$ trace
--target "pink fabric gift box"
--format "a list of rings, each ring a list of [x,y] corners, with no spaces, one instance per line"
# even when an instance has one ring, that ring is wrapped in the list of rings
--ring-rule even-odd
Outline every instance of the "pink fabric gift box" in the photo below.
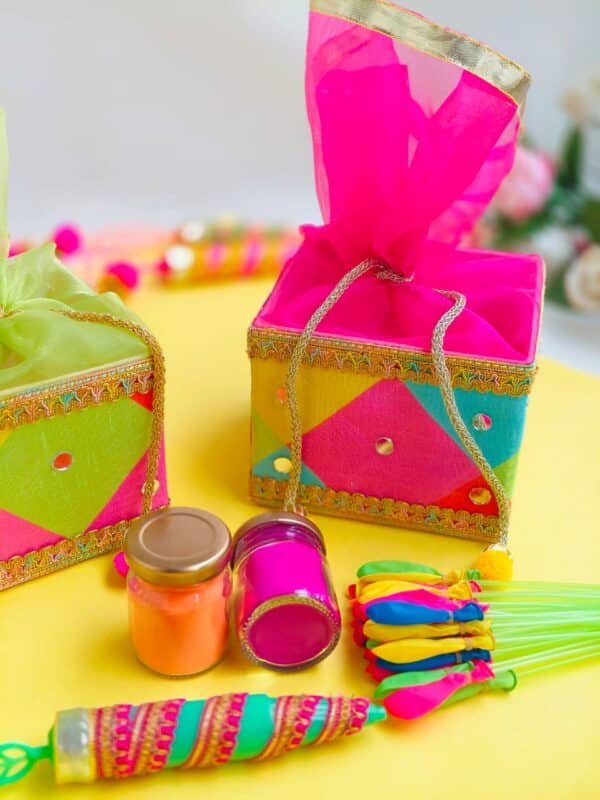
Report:
[[[538,256],[465,249],[459,244],[471,231],[511,166],[529,77],[523,69],[486,46],[380,0],[312,0],[306,78],[308,113],[313,135],[316,185],[325,224],[303,227],[304,243],[288,263],[249,331],[249,352],[252,362],[252,445],[251,496],[262,504],[281,504],[290,472],[290,423],[284,386],[290,356],[309,319],[346,273],[368,258],[399,275],[400,280],[383,279],[375,270],[355,280],[320,324],[308,347],[296,382],[302,426],[301,505],[310,510],[495,542],[500,538],[498,494],[468,452],[445,408],[431,354],[433,330],[454,302],[444,291],[462,294],[467,305],[448,329],[442,346],[460,416],[507,495],[512,491],[529,393],[534,375],[544,281],[543,263]]]

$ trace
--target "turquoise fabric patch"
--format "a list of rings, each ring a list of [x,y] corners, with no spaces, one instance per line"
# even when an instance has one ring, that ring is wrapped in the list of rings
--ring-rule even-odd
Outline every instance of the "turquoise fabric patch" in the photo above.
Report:
[[[527,402],[527,395],[516,397],[472,390],[455,389],[454,393],[459,410],[469,430],[488,461],[492,467],[499,466],[518,453],[522,439]],[[464,448],[451,423],[444,406],[441,392],[438,386],[405,381],[405,385],[424,408],[464,451]],[[492,421],[492,427],[486,431],[478,431],[473,428],[472,419],[478,413],[488,414]]]
[[[253,476],[270,478],[278,480],[287,480],[288,474],[275,470],[274,461],[278,458],[291,458],[289,448],[284,446],[273,452],[265,458],[253,465],[252,470]],[[305,485],[315,485],[326,489],[326,484],[309,468],[303,463],[301,473],[301,483]]]

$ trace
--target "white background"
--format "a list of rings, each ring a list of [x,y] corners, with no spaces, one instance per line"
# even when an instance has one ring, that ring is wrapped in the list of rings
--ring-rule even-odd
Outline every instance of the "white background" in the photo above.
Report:
[[[248,218],[296,223],[319,220],[313,187],[309,136],[304,109],[302,77],[308,0],[102,0],[0,0],[0,103],[7,109],[11,155],[10,225],[13,235],[42,234],[61,220],[72,219],[88,230],[123,221],[174,225],[187,218],[233,213]],[[413,9],[483,40],[525,65],[535,77],[525,118],[529,132],[542,144],[554,150],[564,131],[565,119],[558,102],[564,90],[600,70],[600,0],[414,0]],[[543,349],[576,365],[600,372],[600,322],[549,312]]]

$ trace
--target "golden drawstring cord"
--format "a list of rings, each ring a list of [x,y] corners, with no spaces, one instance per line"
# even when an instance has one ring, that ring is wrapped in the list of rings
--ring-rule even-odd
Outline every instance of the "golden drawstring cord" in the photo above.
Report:
[[[366,259],[344,275],[310,317],[292,353],[285,382],[286,398],[289,410],[291,433],[291,469],[284,504],[284,511],[302,513],[296,504],[300,485],[302,463],[302,430],[297,393],[297,375],[307,348],[316,328],[328,313],[356,280],[372,269],[381,268],[381,264],[373,259]]]
[[[292,352],[285,382],[286,399],[289,411],[291,434],[290,452],[291,456],[291,467],[283,510],[303,513],[297,503],[302,469],[302,431],[297,390],[297,376],[308,346],[317,327],[355,281],[371,270],[377,269],[377,278],[405,283],[413,279],[395,273],[377,260],[368,258],[345,274],[310,317]],[[500,541],[502,545],[507,545],[510,501],[502,484],[466,426],[458,408],[452,386],[451,375],[446,362],[443,345],[447,330],[467,306],[465,296],[457,292],[435,289],[438,293],[454,301],[452,307],[440,317],[433,331],[431,347],[433,364],[438,380],[445,409],[452,425],[463,446],[476,464],[492,489],[497,500]]]
[[[130,333],[140,339],[149,349],[153,364],[153,400],[151,432],[145,483],[143,489],[143,514],[148,513],[151,509],[158,469],[164,421],[165,369],[164,355],[158,341],[150,331],[142,325],[116,317],[107,313],[83,312],[71,310],[56,310],[62,315],[75,320],[102,324],[123,330]]]
[[[164,420],[165,368],[164,354],[157,340],[151,332],[141,325],[128,320],[122,319],[108,313],[86,312],[67,309],[50,309],[54,312],[75,320],[105,325],[123,330],[137,337],[147,346],[151,356],[153,365],[153,400],[151,432],[146,475],[146,479],[143,489],[143,514],[148,513],[152,507],[152,501],[158,470]],[[21,313],[18,308],[0,315],[5,318]]]
[[[454,301],[453,305],[437,322],[432,337],[432,359],[438,379],[445,408],[452,425],[461,442],[493,490],[497,502],[500,542],[503,546],[507,546],[510,508],[510,500],[504,487],[464,422],[457,405],[452,385],[451,375],[447,365],[443,347],[445,335],[452,322],[461,314],[466,305],[466,297],[458,292],[435,290],[440,294]]]

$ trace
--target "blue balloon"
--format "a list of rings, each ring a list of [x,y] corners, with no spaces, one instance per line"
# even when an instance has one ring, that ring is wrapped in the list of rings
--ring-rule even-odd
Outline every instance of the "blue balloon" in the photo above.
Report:
[[[421,670],[451,666],[468,661],[479,660],[488,662],[492,660],[490,651],[481,649],[473,649],[459,653],[444,654],[408,663],[397,664],[377,657],[375,662],[376,666],[396,673],[400,673]]]
[[[466,604],[461,608],[453,612],[398,600],[383,600],[372,604],[366,608],[366,614],[369,619],[378,624],[399,625],[432,624],[445,623],[453,621],[464,622],[484,619],[484,613],[480,606],[474,602]]]

